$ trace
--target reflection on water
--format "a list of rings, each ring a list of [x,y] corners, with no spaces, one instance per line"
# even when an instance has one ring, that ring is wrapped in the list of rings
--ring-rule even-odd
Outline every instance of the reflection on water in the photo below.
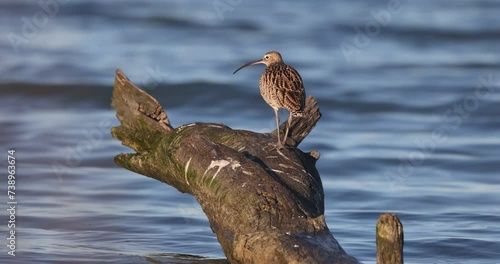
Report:
[[[18,161],[18,255],[8,263],[92,263],[104,261],[126,263],[218,263],[224,256],[204,214],[194,199],[162,183],[117,167],[112,160],[116,154],[131,151],[109,136],[109,128],[118,124],[109,104],[115,68],[121,68],[136,83],[146,89],[164,105],[174,126],[196,121],[221,122],[233,128],[266,131],[274,128],[274,114],[258,94],[258,67],[236,77],[231,74],[241,63],[260,57],[266,50],[280,50],[286,62],[301,71],[308,94],[317,97],[323,116],[315,129],[300,146],[305,152],[317,148],[322,154],[317,165],[322,177],[326,194],[325,215],[332,231],[345,250],[366,263],[375,263],[375,224],[381,212],[397,212],[405,227],[405,263],[498,263],[500,220],[499,195],[500,117],[500,57],[499,4],[495,1],[402,1],[402,10],[364,46],[356,46],[357,26],[362,32],[374,17],[370,14],[387,8],[387,1],[340,1],[319,3],[243,1],[220,20],[211,2],[192,4],[179,1],[160,2],[154,1],[74,1],[61,5],[56,15],[15,53],[8,38],[0,38],[0,54],[4,60],[0,67],[0,141],[4,149],[15,148]],[[22,36],[22,17],[30,18],[42,8],[29,1],[5,1],[0,4],[1,35],[11,32]],[[343,42],[353,45],[357,50],[349,62],[339,46]]]

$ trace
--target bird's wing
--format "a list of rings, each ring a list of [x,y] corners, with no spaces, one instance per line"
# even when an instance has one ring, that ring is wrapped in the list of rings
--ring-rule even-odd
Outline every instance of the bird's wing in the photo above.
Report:
[[[302,79],[299,73],[293,68],[287,65],[284,71],[280,71],[281,75],[281,87],[283,87],[284,98],[284,102],[287,106],[293,112],[302,112],[304,108],[305,102],[305,91]]]

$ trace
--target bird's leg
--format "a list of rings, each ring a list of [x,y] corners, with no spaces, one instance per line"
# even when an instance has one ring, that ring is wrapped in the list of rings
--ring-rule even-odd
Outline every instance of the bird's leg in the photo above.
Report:
[[[291,111],[288,119],[288,122],[286,130],[284,139],[283,140],[283,145],[286,145],[287,136],[291,125],[292,115]]]
[[[275,112],[276,121],[277,129],[277,147],[281,147],[282,145],[280,139],[280,134],[279,117],[278,110],[277,108],[273,108]]]

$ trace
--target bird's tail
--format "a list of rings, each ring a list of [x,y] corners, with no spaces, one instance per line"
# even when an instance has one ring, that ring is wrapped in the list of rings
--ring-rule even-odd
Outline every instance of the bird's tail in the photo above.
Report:
[[[294,117],[303,117],[305,115],[303,110],[298,110],[300,111],[295,111],[291,112]]]

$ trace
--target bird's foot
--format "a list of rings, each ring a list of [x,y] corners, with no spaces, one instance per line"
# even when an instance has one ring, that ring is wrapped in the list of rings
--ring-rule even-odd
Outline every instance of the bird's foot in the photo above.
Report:
[[[284,147],[280,144],[278,144],[268,143],[264,148],[265,151],[272,151],[281,149]]]
[[[275,144],[269,143],[264,149],[271,151],[277,150],[284,149],[285,146],[282,145],[281,142]]]
[[[285,145],[280,141],[278,141],[274,147],[274,149],[278,150],[283,149],[287,146]]]

